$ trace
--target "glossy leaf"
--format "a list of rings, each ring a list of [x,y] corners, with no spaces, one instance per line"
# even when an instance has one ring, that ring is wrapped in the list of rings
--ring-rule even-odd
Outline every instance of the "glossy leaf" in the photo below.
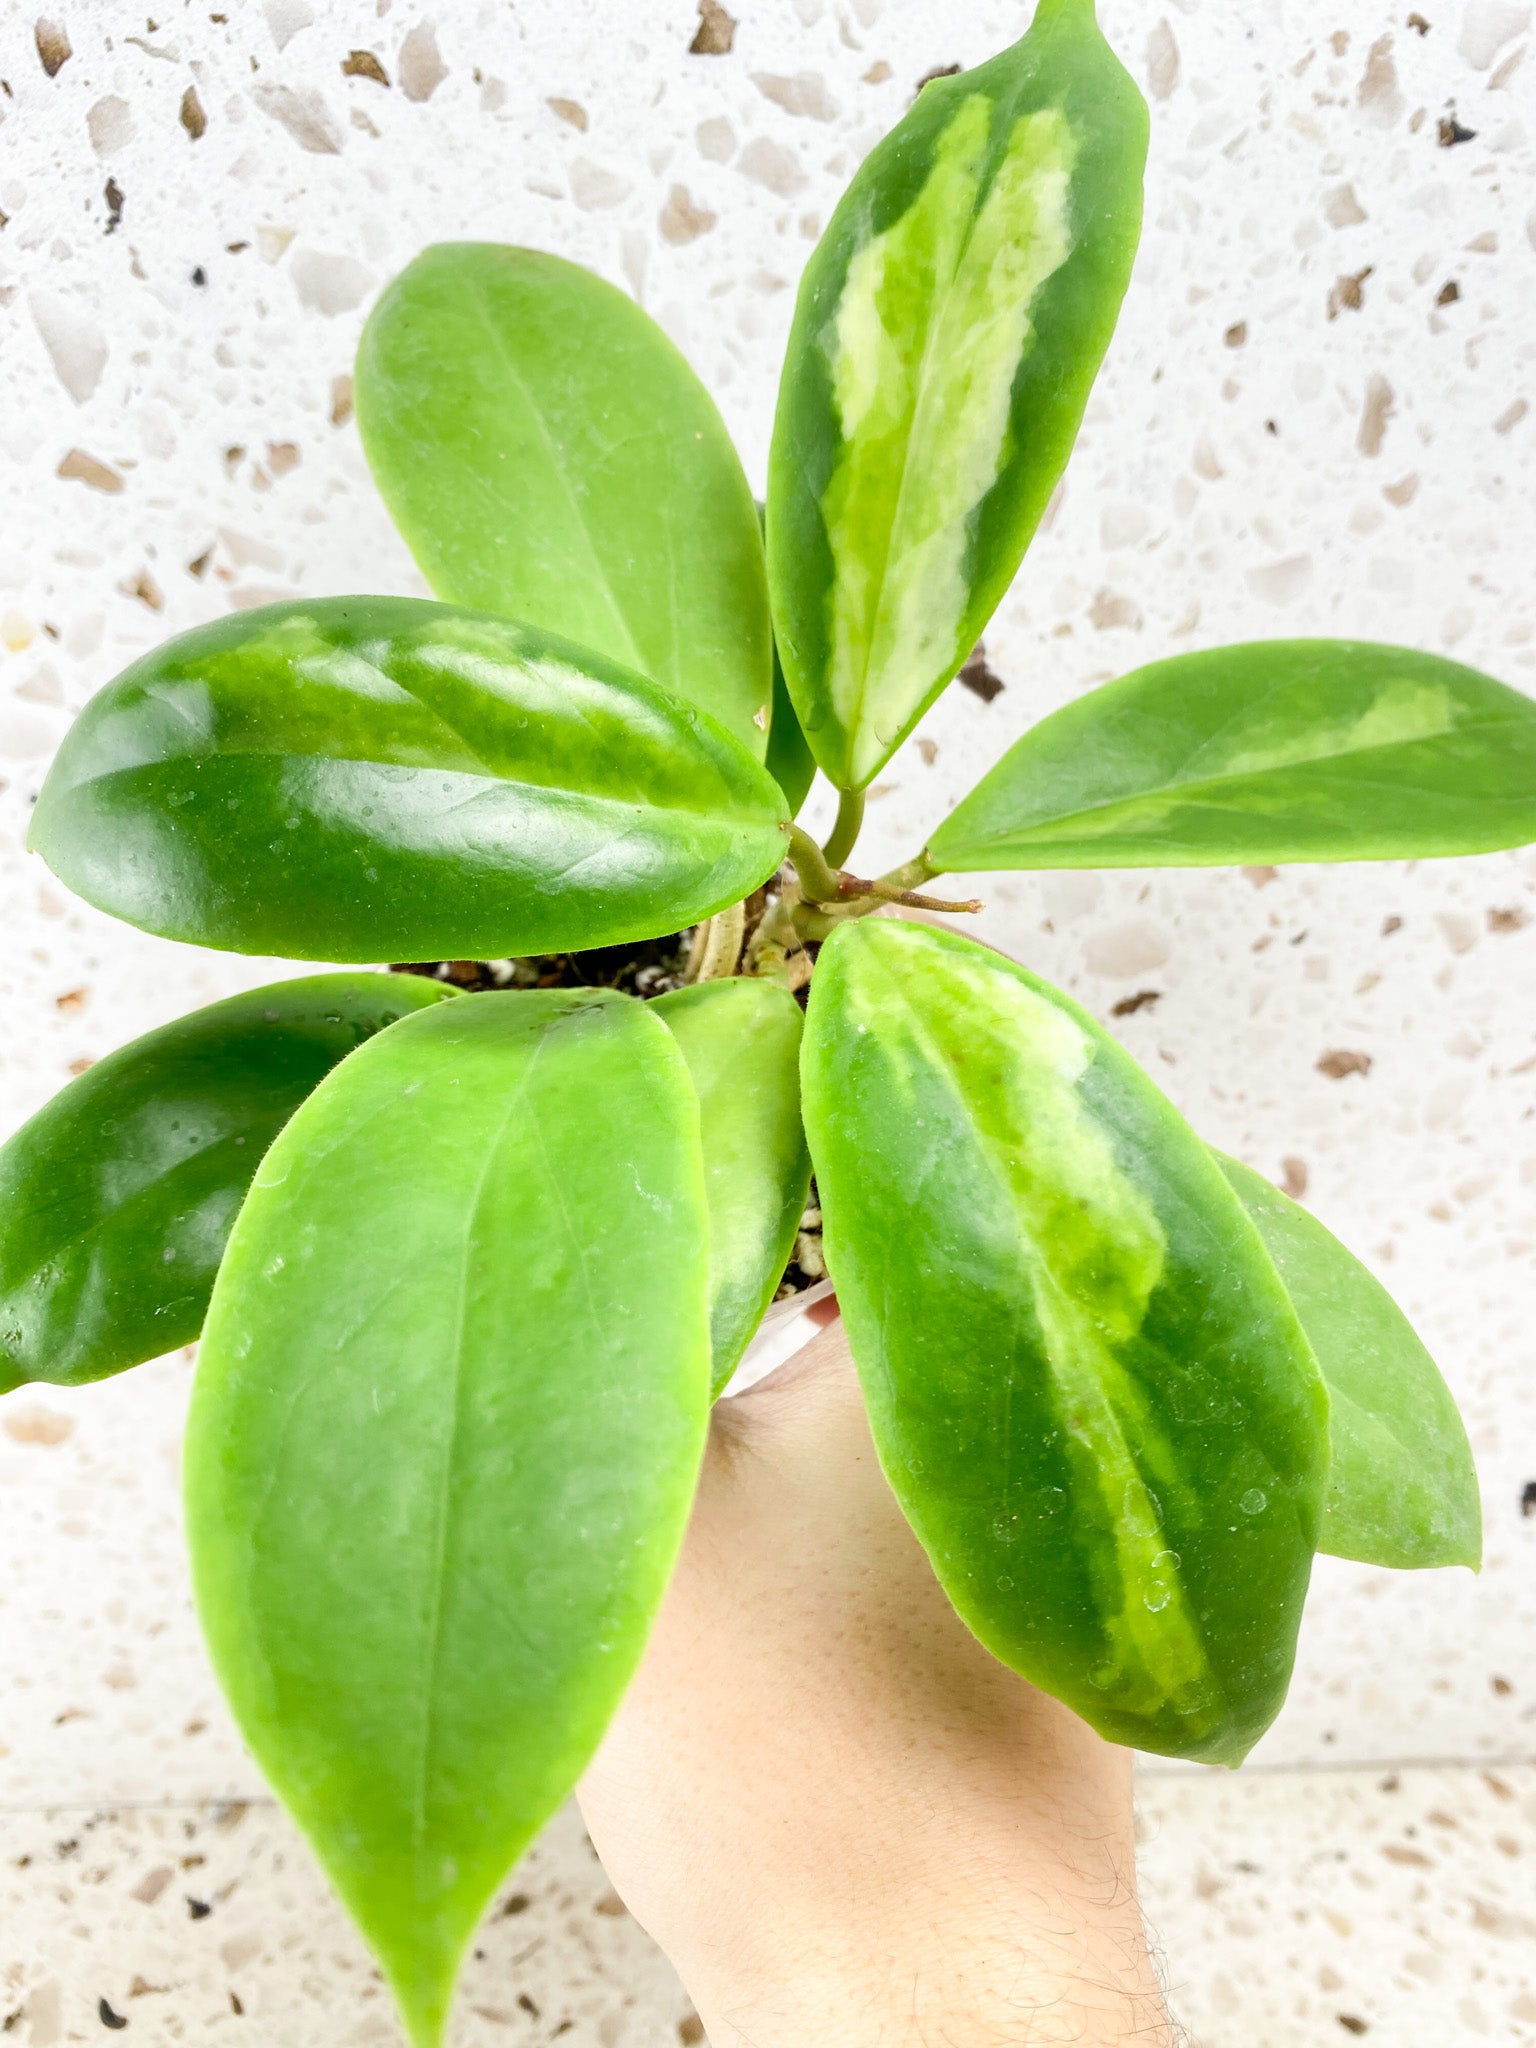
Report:
[[[1217,1153],[1217,1161],[1260,1231],[1316,1355],[1330,1393],[1331,1473],[1319,1549],[1338,1556],[1400,1569],[1481,1563],[1481,1509],[1475,1469],[1461,1416],[1430,1355],[1387,1291],[1322,1224],[1251,1169]]]
[[[798,816],[808,794],[816,772],[816,762],[803,733],[785,682],[781,665],[775,654],[771,725],[765,765],[783,793],[791,818]]]
[[[95,1381],[196,1339],[232,1221],[268,1144],[323,1077],[363,1041],[411,1011],[441,1002],[451,991],[417,976],[342,973],[288,981],[223,1000],[147,1034],[96,1063],[51,1100],[0,1149],[0,1392],[34,1379],[68,1386]]]
[[[384,499],[434,590],[445,599],[522,619],[607,654],[712,714],[761,760],[768,726],[770,671],[765,569],[749,486],[716,406],[677,349],[635,301],[585,269],[553,255],[487,243],[451,243],[426,249],[385,291],[365,328],[357,359],[356,404],[365,450]]]
[[[772,693],[769,735],[765,764],[784,794],[791,817],[797,817],[811,788],[816,772],[816,762],[799,722],[785,678],[776,642],[772,651]],[[757,505],[760,528],[765,524],[766,507],[759,501]]]
[[[418,2048],[439,2043],[460,1956],[478,1918],[514,1858],[573,1786],[629,1679],[668,1578],[691,1502],[707,1419],[706,1219],[695,1098],[672,1036],[637,1003],[604,991],[472,995],[415,1017],[364,1048],[313,1095],[270,1151],[237,1223],[213,1298],[196,1377],[186,1449],[187,1510],[197,1604],[217,1672],[249,1747],[308,1838],[384,1966]]]
[[[787,990],[760,979],[733,978],[686,987],[656,999],[651,1006],[676,1037],[698,1094],[709,1214],[709,1257],[714,1392],[724,1388],[762,1318],[785,1271],[805,1205],[811,1169],[801,1116],[798,1062],[804,1021],[799,1006]]]
[[[805,1113],[823,1211],[825,1244],[886,1475],[958,1611],[990,1651],[1117,1741],[1164,1753],[1235,1764],[1269,1723],[1285,1695],[1327,1479],[1327,1404],[1315,1362],[1258,1234],[1206,1149],[1126,1054],[1077,1005],[999,955],[947,931],[873,919],[841,928],[822,951],[812,987],[803,1066]]]
[[[866,785],[963,662],[1012,578],[1065,465],[1129,278],[1139,232],[1148,117],[1140,95],[1097,31],[1091,0],[1041,0],[1029,34],[988,64],[926,85],[908,115],[862,163],[805,270],[789,340],[770,459],[768,545],[774,621],[789,688],[818,763],[840,788]]]
[[[1160,661],[1086,694],[1028,731],[934,834],[928,853],[936,871],[1152,865],[1274,864],[1466,854],[1515,846],[1536,839],[1536,702],[1472,669],[1439,657],[1375,643],[1318,640],[1249,643]]]
[[[241,951],[338,960],[483,958],[591,947],[673,931],[740,898],[771,873],[783,854],[783,796],[766,772],[715,722],[609,661],[517,623],[404,598],[359,598],[293,603],[247,612],[186,633],[132,666],[90,702],[62,745],[35,811],[30,842],[65,882],[97,907],[160,935]]]

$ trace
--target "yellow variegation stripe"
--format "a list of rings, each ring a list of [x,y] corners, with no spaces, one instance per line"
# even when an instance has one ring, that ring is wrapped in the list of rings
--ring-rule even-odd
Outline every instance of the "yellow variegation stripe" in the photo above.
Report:
[[[965,650],[956,645],[969,594],[967,562],[971,519],[1008,458],[1010,403],[1015,376],[1034,336],[1029,313],[1039,291],[1072,253],[1070,182],[1078,145],[1065,114],[1053,107],[1019,117],[983,198],[993,115],[991,98],[978,92],[963,100],[935,148],[933,167],[910,208],[854,255],[829,335],[831,380],[842,445],[821,505],[837,572],[831,594],[829,691],[835,715],[852,736],[854,781],[871,774],[940,674]]]
[[[1083,1100],[1078,1084],[1094,1058],[1094,1042],[1071,1016],[1012,977],[951,955],[926,961],[921,1011],[894,970],[848,982],[845,1001],[854,1027],[878,1031],[898,1090],[916,1115],[916,1091],[904,1084],[894,1021],[903,1014],[913,1064],[950,1085],[1014,1233],[1019,1299],[1030,1304],[1040,1327],[1063,1427],[1076,1449],[1074,1464],[1087,1515],[1105,1524],[1110,1547],[1094,1551],[1096,1602],[1109,1653],[1090,1678],[1124,1710],[1153,1716],[1165,1705],[1185,1714],[1213,1704],[1213,1675],[1179,1578],[1179,1559],[1167,1544],[1157,1490],[1181,1488],[1175,1455],[1149,1405],[1116,1353],[1139,1332],[1164,1269],[1166,1238],[1152,1203],[1118,1163],[1109,1137]],[[932,1017],[963,1018],[964,1081],[955,1068],[954,1041],[930,1027]]]
[[[927,851],[933,873],[1017,866],[1220,864],[1408,858],[1496,850],[1536,839],[1536,707],[1521,693],[1462,665],[1408,649],[1349,641],[1298,640],[1250,643],[1161,660],[1090,692],[1034,726],[935,831]]]
[[[1242,744],[1234,744],[1231,730],[1221,733],[1189,757],[1161,789],[1079,810],[1035,828],[1033,836],[1084,838],[1117,834],[1136,824],[1147,828],[1189,806],[1221,808],[1225,803],[1239,803],[1245,812],[1262,816],[1267,809],[1283,815],[1296,808],[1295,784],[1286,780],[1268,792],[1253,778],[1445,737],[1467,721],[1447,688],[1408,681],[1388,683],[1364,712],[1348,719],[1304,727],[1291,709],[1276,718],[1273,732],[1243,730]]]
[[[1213,771],[1223,777],[1261,773],[1312,761],[1412,743],[1450,733],[1462,719],[1452,694],[1446,686],[1409,679],[1387,681],[1363,712],[1343,718],[1317,718],[1303,725],[1288,703],[1271,720],[1257,719],[1243,728],[1235,745],[1232,734],[1217,734],[1186,763],[1188,778],[1200,781]]]

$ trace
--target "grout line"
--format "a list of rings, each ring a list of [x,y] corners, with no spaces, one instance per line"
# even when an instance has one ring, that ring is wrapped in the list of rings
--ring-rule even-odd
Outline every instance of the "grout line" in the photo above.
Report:
[[[1376,1776],[1389,1772],[1518,1770],[1536,1768],[1536,1753],[1511,1753],[1472,1758],[1448,1755],[1423,1755],[1359,1761],[1310,1760],[1292,1764],[1272,1763],[1244,1764],[1239,1770],[1221,1775],[1225,1784],[1256,1778],[1359,1775]],[[115,1799],[21,1803],[0,1802],[0,1817],[75,1813],[173,1812],[234,1806],[275,1810],[279,1803],[273,1795],[236,1793],[142,1799]],[[1219,1770],[1165,1760],[1149,1761],[1137,1753],[1137,1780],[1209,1784],[1217,1778]]]

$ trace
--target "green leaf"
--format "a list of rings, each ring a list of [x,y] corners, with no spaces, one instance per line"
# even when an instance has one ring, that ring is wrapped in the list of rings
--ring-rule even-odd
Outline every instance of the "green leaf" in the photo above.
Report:
[[[790,692],[818,763],[840,789],[866,785],[962,664],[1013,577],[1065,465],[1119,310],[1139,235],[1148,120],[1140,95],[1097,31],[1090,0],[1042,0],[1028,35],[978,69],[935,81],[858,170],[804,273],[788,346],[770,459],[768,549],[774,620]]]
[[[803,1065],[806,1121],[824,1216],[825,1244],[886,1475],[960,1615],[997,1658],[1064,1701],[1110,1739],[1158,1752],[1235,1764],[1268,1725],[1285,1695],[1327,1476],[1327,1402],[1315,1361],[1257,1232],[1206,1149],[1131,1059],[1077,1005],[998,954],[947,931],[873,919],[841,928],[823,949],[812,986]]]
[[[773,669],[772,717],[765,765],[783,793],[791,818],[798,816],[808,794],[816,772],[816,762],[800,726],[776,651]]]
[[[337,960],[480,958],[594,947],[674,931],[739,899],[770,875],[784,853],[783,796],[766,772],[714,721],[604,658],[515,622],[404,598],[360,598],[291,603],[243,613],[184,634],[132,666],[90,702],[64,741],[36,807],[30,841],[64,882],[97,907],[163,936],[241,951]]]
[[[800,1110],[799,1059],[803,1022],[799,1005],[786,990],[763,980],[734,978],[689,986],[658,998],[651,1005],[677,1038],[699,1099],[709,1221],[709,1257],[714,1392],[723,1390],[773,1297],[793,1247],[809,1189],[810,1165]]]
[[[469,996],[411,1018],[349,1059],[305,1104],[268,1154],[233,1232],[201,1347],[186,1446],[187,1511],[197,1604],[216,1670],[250,1749],[307,1837],[385,1968],[417,2048],[437,2048],[464,1945],[508,1866],[575,1783],[629,1679],[666,1584],[688,1514],[707,1423],[706,1215],[694,1094],[671,1034],[638,1003],[603,991]]]
[[[784,794],[792,818],[797,817],[814,782],[816,762],[799,722],[785,678],[776,642],[772,652],[772,702],[769,735],[765,764]],[[756,506],[761,531],[765,526],[766,507],[759,501]]]
[[[1470,1448],[1456,1405],[1427,1350],[1387,1291],[1322,1224],[1251,1169],[1217,1152],[1216,1160],[1258,1228],[1316,1355],[1330,1393],[1331,1473],[1319,1549],[1333,1555],[1399,1569],[1481,1564],[1481,1500]]]
[[[1319,862],[1466,854],[1522,845],[1536,838],[1536,702],[1474,670],[1436,656],[1373,643],[1314,640],[1251,643],[1162,660],[1084,695],[1027,732],[937,830],[928,849],[934,871]]]
[[[70,1386],[94,1381],[189,1343],[197,1337],[230,1226],[265,1150],[294,1111],[328,1072],[366,1039],[409,1012],[439,1002],[452,991],[417,976],[340,973],[279,983],[219,1002],[143,1036],[96,1063],[57,1095],[0,1149],[0,1392],[32,1380]]]
[[[388,287],[368,321],[357,357],[356,407],[367,457],[384,499],[435,592],[451,601],[513,616],[592,647],[712,714],[761,760],[767,731],[770,676],[765,568],[750,489],[717,408],[678,350],[633,300],[581,267],[550,255],[486,242],[429,247]]]

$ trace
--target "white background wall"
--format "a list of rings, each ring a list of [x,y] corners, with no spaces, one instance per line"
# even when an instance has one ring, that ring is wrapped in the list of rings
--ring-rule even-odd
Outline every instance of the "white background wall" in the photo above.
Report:
[[[9,1130],[90,1058],[196,1004],[292,969],[184,949],[119,927],[72,900],[21,847],[37,783],[73,712],[132,657],[193,622],[286,595],[424,589],[371,490],[344,397],[354,338],[377,287],[427,241],[482,236],[559,250],[629,287],[676,338],[713,389],[759,484],[797,274],[849,173],[933,65],[975,62],[1022,30],[1028,10],[999,0],[746,0],[730,55],[692,56],[689,0],[226,0],[225,8],[48,0],[74,51],[52,79],[38,60],[32,11],[12,4],[0,26],[0,1131]],[[1486,1570],[1399,1578],[1321,1559],[1290,1706],[1244,1779],[1148,1775],[1149,1889],[1189,2024],[1210,2047],[1335,2039],[1340,2012],[1396,2039],[1535,2039],[1536,1521],[1519,1504],[1536,1471],[1536,854],[1455,863],[1237,873],[1014,876],[984,882],[985,932],[1105,1016],[1206,1136],[1293,1186],[1392,1286],[1439,1357],[1467,1415],[1486,1495]],[[1128,307],[1058,508],[986,640],[1007,691],[989,706],[955,688],[875,789],[870,859],[901,859],[1020,730],[1095,682],[1166,653],[1235,638],[1318,632],[1393,639],[1452,654],[1536,693],[1536,67],[1525,0],[1423,0],[1421,33],[1397,0],[1102,0],[1103,24],[1153,100],[1147,235]],[[179,1357],[105,1386],[0,1405],[0,1803],[11,1809],[0,1936],[0,2009],[31,2042],[98,2038],[97,1996],[126,2000],[141,2040],[200,2039],[243,1981],[247,2041],[387,2040],[365,1962],[279,1819],[256,1806],[236,1836],[199,1802],[260,1793],[209,1680],[188,1607],[174,1481],[189,1362]],[[528,1878],[542,1959],[517,1961],[522,1915],[501,1924],[466,2038],[660,2043],[685,2007],[567,1826]],[[180,1875],[148,1904],[132,1891],[191,1829],[189,1854],[243,1858],[236,1902],[194,1923]],[[1334,1080],[1317,1063],[1336,1049],[1367,1054],[1370,1071]],[[373,52],[391,84],[343,71],[354,50]]]

